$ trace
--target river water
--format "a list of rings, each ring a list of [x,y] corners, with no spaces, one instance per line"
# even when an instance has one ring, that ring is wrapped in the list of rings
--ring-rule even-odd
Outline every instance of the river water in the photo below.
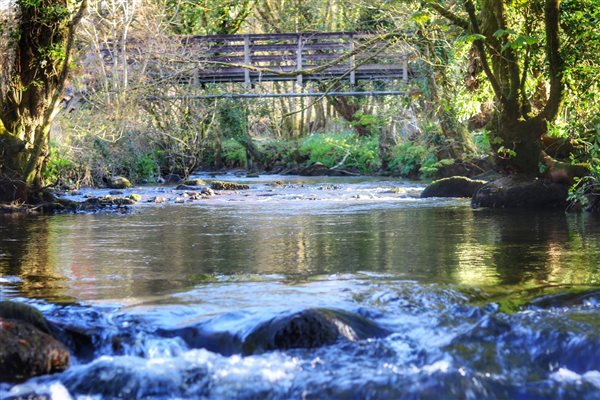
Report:
[[[525,399],[600,399],[600,218],[589,215],[531,211],[471,210],[468,200],[418,199],[422,184],[390,180],[358,178],[308,178],[271,176],[245,180],[252,189],[183,204],[141,202],[129,213],[41,216],[0,216],[0,297],[34,305],[58,327],[81,334],[88,341],[73,345],[72,366],[63,373],[35,378],[20,384],[0,383],[0,398],[38,395],[59,399],[132,398],[351,399],[373,398],[444,399],[518,398]],[[322,347],[248,351],[245,344],[261,324],[308,309],[323,310],[377,327],[378,335],[348,335]],[[159,194],[177,195],[171,188],[129,189],[146,199]],[[88,190],[80,195],[105,193]]]

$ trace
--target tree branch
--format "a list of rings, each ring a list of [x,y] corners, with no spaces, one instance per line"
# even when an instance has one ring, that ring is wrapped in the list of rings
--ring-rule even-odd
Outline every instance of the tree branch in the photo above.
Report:
[[[475,39],[474,44],[479,54],[483,70],[491,84],[496,97],[504,104],[505,100],[500,84],[492,71],[489,64],[483,41],[479,39]],[[464,5],[467,12],[468,13],[471,26],[471,31],[475,34],[481,34],[475,11],[475,8],[471,0],[464,0]]]
[[[426,5],[430,7],[440,14],[440,15],[444,17],[450,21],[455,25],[462,28],[467,31],[471,30],[470,29],[469,21],[460,17],[448,9],[443,7],[439,4],[434,2],[427,2]]]

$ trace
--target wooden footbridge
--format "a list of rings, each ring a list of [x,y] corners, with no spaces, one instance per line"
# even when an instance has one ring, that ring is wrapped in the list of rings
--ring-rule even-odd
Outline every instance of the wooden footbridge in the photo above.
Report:
[[[195,54],[193,61],[199,66],[180,77],[180,82],[192,85],[206,86],[210,84],[243,83],[247,93],[229,93],[192,96],[200,98],[235,97],[299,97],[333,95],[337,96],[400,95],[406,92],[398,90],[376,91],[361,90],[360,83],[366,81],[384,81],[394,80],[406,84],[412,76],[409,66],[410,52],[397,50],[398,46],[394,46],[392,36],[347,32],[336,33],[292,33],[195,36],[185,38],[183,46],[189,54]],[[338,83],[330,87],[348,87],[347,91],[310,91],[302,90],[289,93],[248,93],[250,89],[263,82],[283,82],[290,81],[302,88],[309,82],[320,82],[319,88],[324,88],[326,83]]]

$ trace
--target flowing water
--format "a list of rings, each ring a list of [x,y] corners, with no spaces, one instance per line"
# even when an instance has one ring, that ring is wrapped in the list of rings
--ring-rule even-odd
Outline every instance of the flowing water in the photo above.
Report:
[[[0,216],[0,297],[34,305],[59,328],[81,334],[81,341],[69,343],[74,354],[70,368],[63,373],[35,378],[20,384],[0,383],[0,398],[94,398],[337,399],[443,399],[517,398],[522,399],[600,399],[600,219],[593,216],[529,211],[471,210],[468,201],[417,198],[424,185],[390,180],[355,178],[270,177],[247,180],[252,190],[225,194],[186,204],[140,204],[130,213],[42,216]],[[265,323],[311,308],[341,316],[346,334],[320,347],[278,349],[247,347]],[[173,192],[171,187],[129,189],[145,197]]]

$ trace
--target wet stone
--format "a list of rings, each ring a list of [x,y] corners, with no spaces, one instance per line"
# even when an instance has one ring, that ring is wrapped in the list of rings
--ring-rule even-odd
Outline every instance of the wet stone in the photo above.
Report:
[[[314,348],[333,344],[340,340],[354,341],[387,336],[389,332],[371,321],[359,315],[344,311],[328,309],[308,309],[296,313],[279,316],[257,326],[244,341],[242,350],[243,354],[252,354],[275,350],[284,350],[298,348]]]
[[[242,184],[233,182],[223,181],[213,181],[211,184],[211,189],[216,190],[246,190],[250,189],[250,186],[246,184]]]

